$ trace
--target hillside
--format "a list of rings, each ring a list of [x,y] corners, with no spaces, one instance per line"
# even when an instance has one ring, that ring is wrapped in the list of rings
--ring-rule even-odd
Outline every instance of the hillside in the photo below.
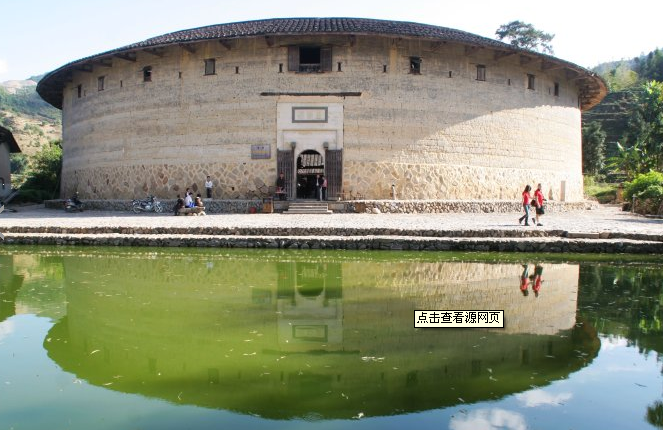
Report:
[[[0,83],[0,125],[11,130],[24,154],[31,155],[37,152],[41,146],[52,140],[60,139],[62,134],[61,127],[61,112],[43,101],[36,92],[37,81],[42,77],[38,76],[19,81],[8,81]]]
[[[630,144],[623,140],[628,128],[628,123],[636,108],[636,94],[644,81],[655,80],[661,81],[663,77],[663,51],[658,49],[647,54],[632,59],[602,63],[591,69],[602,77],[608,85],[610,92],[601,103],[589,111],[583,114],[583,126],[594,121],[599,122],[606,133],[606,157],[616,155],[617,149],[616,142]]]

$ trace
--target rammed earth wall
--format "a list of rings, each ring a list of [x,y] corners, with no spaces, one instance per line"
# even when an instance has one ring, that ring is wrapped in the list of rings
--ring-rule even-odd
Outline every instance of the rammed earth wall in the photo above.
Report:
[[[314,35],[295,37],[282,36],[270,46],[263,37],[233,39],[224,45],[215,40],[195,44],[194,52],[173,44],[160,49],[159,55],[136,50],[136,62],[116,57],[106,60],[106,66],[92,65],[90,71],[75,71],[63,92],[63,196],[78,191],[83,199],[131,199],[148,193],[170,199],[188,187],[201,191],[207,174],[216,182],[215,199],[249,198],[265,185],[274,185],[277,174],[277,151],[292,148],[286,136],[298,136],[296,151],[322,147],[324,142],[313,142],[316,132],[332,150],[343,150],[342,190],[369,199],[391,198],[392,183],[400,200],[445,199],[517,200],[525,185],[543,184],[546,197],[573,202],[582,200],[580,117],[577,83],[561,69],[542,67],[541,61],[523,62],[518,54],[498,58],[491,49],[468,50],[464,45],[376,36],[357,36],[351,44],[345,36]],[[332,71],[323,73],[288,73],[288,45],[310,43],[332,46]],[[277,112],[280,104],[308,107],[340,107],[337,129],[312,123],[292,134]],[[269,159],[251,159],[251,145],[268,145]],[[422,58],[421,74],[410,74],[411,56]],[[215,59],[216,74],[204,76],[204,59]],[[486,65],[486,81],[477,80],[476,65]],[[151,67],[151,81],[143,82],[143,67]],[[527,89],[527,74],[535,74],[535,88]],[[559,96],[554,94],[555,83],[559,83]]]

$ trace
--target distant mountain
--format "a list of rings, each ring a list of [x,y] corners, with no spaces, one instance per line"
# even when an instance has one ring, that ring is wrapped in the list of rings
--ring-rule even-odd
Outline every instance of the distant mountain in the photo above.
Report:
[[[32,87],[36,86],[38,81],[35,81],[31,79],[26,80],[13,80],[2,82],[0,83],[0,87],[2,87],[10,94],[16,94],[16,92],[24,88],[28,87]]]
[[[45,144],[52,140],[60,139],[62,134],[61,125],[61,112],[44,101],[40,97],[36,92],[36,85],[43,75],[31,77],[25,80],[13,80],[0,83],[0,125],[11,130],[23,153],[30,155],[36,152]]]

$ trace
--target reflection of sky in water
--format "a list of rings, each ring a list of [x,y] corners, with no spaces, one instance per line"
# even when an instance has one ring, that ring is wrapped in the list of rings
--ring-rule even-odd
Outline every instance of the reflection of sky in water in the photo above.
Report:
[[[14,330],[14,324],[12,321],[6,320],[7,321],[0,322],[0,341],[12,334]]]
[[[522,403],[526,407],[536,407],[544,405],[557,406],[562,405],[572,398],[573,394],[568,392],[555,394],[542,390],[534,390],[516,395],[516,396]]]
[[[465,416],[452,418],[449,424],[450,430],[491,430],[495,429],[516,430],[525,430],[527,427],[525,417],[518,413],[498,408],[492,408],[490,409],[481,409],[473,410]]]

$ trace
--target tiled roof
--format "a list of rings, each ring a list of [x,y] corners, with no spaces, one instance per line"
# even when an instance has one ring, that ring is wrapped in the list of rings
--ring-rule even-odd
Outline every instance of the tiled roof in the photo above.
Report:
[[[11,131],[5,128],[0,126],[0,142],[7,142],[10,149],[10,153],[20,153],[21,151]]]
[[[215,25],[179,31],[152,38],[115,50],[119,51],[158,46],[175,43],[182,43],[213,39],[222,39],[261,36],[315,34],[365,34],[418,37],[462,42],[487,46],[512,49],[512,46],[494,40],[458,30],[417,23],[354,18],[283,18],[241,22]]]
[[[319,34],[374,35],[420,38],[441,41],[456,42],[473,46],[484,47],[536,57],[575,71],[585,76],[590,96],[582,97],[583,110],[599,103],[607,91],[604,82],[593,73],[579,66],[548,55],[521,49],[505,43],[459,30],[418,23],[358,18],[279,18],[214,25],[178,31],[147,39],[143,41],[74,61],[47,74],[38,84],[37,91],[44,100],[58,108],[62,108],[62,91],[68,74],[75,67],[114,55],[130,53],[137,50],[161,47],[174,44],[184,44],[208,40],[266,36],[304,35]]]

